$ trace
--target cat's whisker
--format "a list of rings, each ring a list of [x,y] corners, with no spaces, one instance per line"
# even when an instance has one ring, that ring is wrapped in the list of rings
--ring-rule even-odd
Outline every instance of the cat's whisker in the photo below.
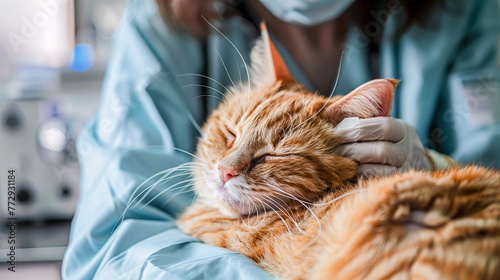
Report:
[[[188,109],[186,112],[189,120],[191,123],[200,134],[201,135],[203,135],[203,132],[200,126],[196,121],[192,114]]]
[[[253,199],[251,199],[245,191],[242,191],[241,194],[242,195],[245,197],[245,200],[242,201],[249,210],[247,215],[250,217],[251,216],[256,213],[259,214],[256,212],[254,212],[255,206],[255,202],[254,204]],[[256,223],[255,221],[254,225]],[[258,215],[257,216],[258,218]]]
[[[330,204],[343,198],[352,194],[359,193],[359,192],[363,192],[367,191],[367,189],[361,188],[355,190],[347,192],[325,203],[318,203],[312,204],[310,205],[318,206],[322,206]]]
[[[309,211],[314,218],[318,224],[318,231],[315,237],[303,247],[300,249],[296,255],[300,254],[302,251],[314,243],[319,237],[321,233],[322,229],[321,223],[319,219],[312,209],[311,209],[304,203],[300,200],[299,199],[295,200],[297,201]],[[274,186],[267,184],[266,184],[267,186],[274,187]]]
[[[137,207],[149,194],[156,186],[163,182],[166,182],[173,178],[181,176],[185,176],[189,174],[190,173],[184,173],[172,177],[160,179],[159,181],[151,185],[146,188],[140,193],[130,202],[128,203],[121,216],[119,220],[123,221],[125,215],[128,210],[128,209]],[[134,201],[139,198],[140,196],[141,198],[134,204]]]
[[[301,227],[299,225],[297,221],[298,220],[296,216],[295,217],[295,213],[287,203],[278,196],[275,197],[275,199],[279,199],[289,210],[290,208],[290,214],[291,212],[290,218],[294,223],[299,231],[300,232],[302,233],[303,231]],[[286,211],[288,212],[287,209]],[[284,207],[283,209],[285,209]]]
[[[293,195],[289,193],[284,191],[279,188],[269,184],[263,183],[256,183],[258,184],[266,186],[272,188],[274,190],[278,191],[286,197],[297,201],[302,202],[308,204],[306,203],[312,204],[308,202],[300,199]]]
[[[259,220],[259,216],[260,212],[259,209],[253,200],[250,199],[254,207],[256,214],[256,220],[252,225],[253,228],[259,227],[265,220],[267,216],[267,212],[266,208],[258,198],[254,198],[258,201],[257,202],[261,203],[262,207],[264,210],[264,214],[262,217],[262,221],[258,224],[257,224]],[[248,195],[247,196],[248,198]]]
[[[277,196],[269,197],[269,199],[270,199],[276,203],[278,205],[282,207],[281,209],[285,211],[287,215],[297,228],[301,233],[302,231],[302,229],[299,224],[298,221],[297,217],[294,214],[294,212],[291,207],[287,204],[280,198]],[[278,203],[275,199],[278,199],[282,201],[285,206],[282,206],[284,205]],[[286,209],[288,208],[289,210]]]
[[[263,208],[264,210],[264,214],[262,215],[260,215],[260,212],[258,206],[252,201],[255,210],[254,210],[256,214],[256,220],[253,226],[258,227],[259,227],[265,222],[267,215],[267,210],[264,206]],[[263,217],[262,218],[262,220],[258,223],[260,219],[259,216]],[[262,204],[261,202],[261,206],[263,206]],[[260,201],[259,202],[260,204]]]
[[[231,76],[223,59],[216,47],[214,47],[214,49],[222,64],[230,81],[234,88],[236,85],[233,80]],[[224,88],[228,94],[234,96],[234,93],[226,87],[224,85]],[[238,72],[241,82],[241,74],[238,68]],[[246,107],[244,107],[243,111],[247,110],[246,109]],[[228,97],[224,95],[225,99],[226,98]],[[218,83],[222,85],[219,81]],[[239,67],[239,63],[237,62],[238,63],[238,67]],[[223,101],[222,98],[221,101]]]
[[[193,166],[189,167],[189,170],[199,170],[201,171],[205,169],[207,167],[203,164],[199,166]]]
[[[248,226],[243,219],[243,217],[240,217],[247,228],[249,228],[250,224],[250,217],[254,210],[256,205],[255,204],[251,198],[250,200],[250,198],[247,194],[243,193],[242,194],[245,198],[244,203],[250,206],[248,202],[250,202],[252,207],[247,216],[248,216],[247,221],[248,219]]]
[[[274,210],[273,207],[272,207],[264,201],[263,200],[259,201],[264,204],[278,216],[283,222],[285,226],[290,234],[290,237],[293,243],[292,237],[292,233],[291,229],[288,224],[285,220],[280,214],[279,211]],[[251,195],[251,196],[255,198],[255,196]]]
[[[148,187],[139,194],[134,200],[141,196],[142,194],[142,196],[136,203],[135,201],[135,205],[131,206],[131,208],[134,208],[141,204],[142,202],[156,186],[162,183],[167,182],[174,178],[182,176],[185,176],[190,175],[187,177],[191,177],[190,173],[191,175],[192,170],[188,169],[179,169],[182,171],[187,171],[187,172],[180,174],[176,174],[175,176],[167,177],[165,177],[169,175],[168,174],[164,176],[156,182]],[[128,208],[133,202],[126,207]],[[202,179],[198,179],[196,180],[200,180]]]
[[[159,180],[146,188],[137,196],[137,198],[141,196],[142,194],[142,197],[135,202],[135,204],[130,208],[134,208],[141,204],[144,199],[151,193],[156,186],[160,184],[168,181],[172,179],[177,177],[190,175],[190,172],[187,172],[183,173],[174,175],[176,176],[168,177],[163,177]]]
[[[298,255],[299,254],[308,247],[314,243],[318,239],[321,234],[322,229],[320,220],[319,219],[312,209],[307,206],[306,203],[313,206],[316,206],[314,203],[310,203],[303,201],[299,199],[294,199],[297,201],[305,207],[311,214],[317,222],[318,224],[318,231],[315,237],[302,248],[301,248],[297,254]],[[353,191],[352,191],[340,196],[333,200],[326,203],[318,204],[317,206],[320,206],[329,204],[348,195],[363,191],[365,191],[365,189],[358,189]],[[281,192],[283,192],[287,195],[294,197],[294,196],[283,191],[278,188],[273,186],[269,184],[265,184],[265,185],[270,187]]]
[[[296,255],[298,255],[304,250],[310,246],[314,243],[315,243],[321,234],[322,228],[321,223],[319,219],[315,213],[309,207],[304,204],[300,202],[298,203],[300,203],[308,210],[317,222],[318,224],[318,231],[315,237],[311,240],[303,247],[298,251]]]
[[[264,214],[262,216],[262,220],[257,225],[257,223],[259,220],[259,213],[260,213],[257,205],[255,205],[255,207],[257,214],[257,219],[255,223],[254,224],[256,228],[261,226],[265,221],[267,216],[267,210],[261,202],[259,200],[259,202],[264,210]]]
[[[266,195],[266,196],[270,201],[274,205],[276,206],[278,210],[283,211],[281,212],[286,211],[283,214],[291,220],[300,232],[302,232],[302,230],[296,220],[293,218],[291,213],[284,207],[283,207],[271,197]],[[291,232],[290,232],[291,234],[293,233]],[[290,209],[291,211],[291,208]]]
[[[161,171],[151,176],[141,183],[134,191],[131,195],[127,204],[129,206],[140,196],[146,191],[150,188],[150,186],[148,187],[136,196],[136,193],[149,181],[153,179],[153,178],[163,174],[163,176],[159,179],[161,180],[165,178],[174,172],[181,171],[185,171],[190,165],[195,164],[192,162],[187,162],[171,168],[164,170]]]
[[[300,115],[298,116],[302,115],[303,111],[311,102],[311,101],[309,98],[308,100],[304,100],[303,104],[302,105],[301,109],[297,115]]]
[[[176,195],[183,192],[188,191],[193,191],[190,189],[186,190],[185,188],[188,186],[193,186],[194,184],[195,183],[191,181],[186,184],[177,186],[173,188],[169,188],[169,191],[172,191],[172,195]],[[179,190],[184,190],[181,192],[175,192]]]
[[[194,165],[204,165],[202,163],[194,162],[189,162],[189,164]]]
[[[192,76],[196,76],[208,79],[215,82],[216,83],[222,87],[228,92],[230,92],[230,90],[223,84],[217,80],[213,78],[206,75],[194,73],[190,73],[192,74],[181,74],[177,75],[177,77]],[[222,62],[224,66],[225,69],[225,66],[223,62]],[[227,68],[226,71],[227,73]],[[230,76],[229,78],[231,79]],[[234,82],[233,85],[234,87]],[[231,81],[232,83],[232,80]]]
[[[134,148],[129,149],[115,154],[108,158],[106,162],[101,169],[95,179],[91,185],[98,185],[99,180],[101,180],[108,170],[109,167],[113,161],[118,157],[131,152],[151,148],[155,148],[172,149],[172,147],[168,145],[152,145],[150,146],[145,146]],[[144,181],[141,186],[137,187],[131,195],[131,197],[128,202],[128,204],[141,187],[153,178],[178,167],[185,164],[192,164],[192,162],[187,162],[189,163],[184,163],[166,170],[163,170],[153,175]],[[125,217],[126,210],[120,215],[111,232],[115,232],[114,231],[119,222],[123,221],[124,215]]]
[[[137,192],[149,181],[158,176],[164,174],[167,176],[172,173],[189,165],[193,163],[191,162],[187,162],[171,168],[164,170],[161,171],[154,174],[141,183],[132,193],[126,207],[125,208],[122,213],[118,218],[111,232],[115,232],[114,231],[120,222],[122,222],[128,210],[134,202],[137,199],[145,192],[150,188],[151,187],[149,187],[142,191],[136,196]]]
[[[239,80],[240,82],[242,79],[241,74],[241,70],[240,67],[241,69],[239,62],[237,61],[236,60],[238,72]]]
[[[191,205],[192,204],[196,201],[197,201],[197,200],[199,197],[198,193],[196,191],[192,193],[194,194],[194,195],[191,201]]]
[[[181,194],[192,192],[193,194],[195,193],[193,189],[191,188],[189,188],[193,186],[193,184],[188,184],[180,187],[175,189],[181,189],[185,188],[185,190],[178,192],[173,193],[173,194],[166,199],[162,204],[162,206],[165,205],[177,196]]]
[[[317,240],[320,235],[322,230],[321,223],[319,219],[315,213],[304,203],[300,200],[296,200],[308,210],[317,222],[318,224],[318,231],[315,237],[308,243],[302,248],[301,248],[297,254],[297,255],[301,253],[301,252],[312,244]],[[275,187],[269,184],[263,184],[272,188],[276,188]]]
[[[297,254],[298,254],[311,245],[318,239],[321,233],[322,228],[319,219],[312,210],[305,204],[308,204],[314,206],[322,206],[330,204],[340,199],[352,194],[360,192],[366,191],[366,189],[357,189],[343,194],[336,198],[325,203],[310,203],[306,201],[301,200],[290,194],[276,187],[269,184],[262,184],[268,186],[282,193],[286,196],[290,198],[295,200],[304,206],[311,214],[317,222],[318,224],[318,231],[315,237],[307,244],[302,248],[301,248]]]
[[[252,230],[254,228],[252,223],[252,225],[250,225],[250,215],[251,211],[248,216],[247,215],[246,219],[248,222],[249,223],[245,222],[245,218],[242,216],[240,216],[240,219],[243,224],[244,224],[247,229]],[[255,205],[252,201],[246,194],[242,194],[246,197],[246,200],[252,202],[254,205],[252,206],[256,206]],[[253,210],[255,208],[252,208],[252,212]]]
[[[242,81],[241,71],[241,67],[239,62],[237,61],[236,60],[237,65],[239,80],[240,81]],[[245,114],[247,109],[247,106],[243,106],[243,114]],[[248,94],[244,96],[246,97],[244,97],[246,101],[245,104],[248,104],[248,95]],[[246,65],[244,62],[244,66],[246,67]],[[250,81],[247,82],[250,84]],[[235,87],[236,89],[236,86]]]
[[[205,160],[189,152],[182,149],[173,147],[172,149],[173,149],[180,152],[184,153],[193,157],[207,164],[208,164],[210,163]]]
[[[327,205],[333,203],[338,200],[347,196],[357,193],[367,191],[367,189],[361,188],[356,189],[345,193],[336,198],[324,203],[312,203],[307,201],[301,200],[295,196],[280,189],[274,186],[266,184],[263,184],[274,189],[280,192],[290,199],[293,199],[299,202],[313,206],[322,206]]]
[[[153,201],[163,194],[164,193],[168,191],[174,187],[175,187],[181,184],[188,182],[194,181],[197,179],[188,179],[183,181],[182,181],[175,184],[167,188],[156,195],[141,207],[140,209],[142,209],[147,206]]]
[[[195,191],[191,188],[194,184],[194,182],[190,182],[190,183],[184,185],[171,189],[171,191],[175,191],[160,205],[163,206],[177,196],[181,194],[192,192],[193,194],[194,199],[197,195]],[[176,190],[181,190],[184,189],[183,191],[178,191]]]
[[[208,85],[198,84],[187,84],[189,85],[185,85],[181,87],[181,89],[185,89],[184,88],[196,86],[205,88],[210,89],[217,92],[223,96],[225,97],[223,98],[227,98],[225,94],[221,91],[213,87]]]
[[[244,64],[247,75],[248,83],[248,93],[252,92],[251,91],[251,83],[250,72],[246,63],[241,53],[231,40],[224,34],[211,23],[202,15],[202,18],[215,30],[228,41],[238,54],[241,60]]]
[[[213,95],[199,95],[197,96],[192,98],[192,100],[197,99],[195,98],[206,97],[210,97],[215,98],[223,102],[224,100],[221,98],[217,96]]]
[[[194,167],[199,168],[205,168],[206,166],[206,164],[204,163],[196,162],[192,161],[194,162],[191,162],[191,167],[196,168]]]
[[[237,87],[236,86],[226,66],[226,65],[223,60],[219,52],[216,47],[213,47],[217,54],[222,64],[229,79],[233,86],[233,87]],[[230,91],[227,88],[225,89],[228,91]]]
[[[297,127],[299,127],[306,122],[313,118],[321,112],[326,106],[333,96],[336,90],[338,83],[340,75],[343,62],[344,54],[344,52],[342,52],[340,59],[339,66],[338,70],[337,75],[334,86],[327,100],[323,106],[313,115],[304,121],[300,123]]]

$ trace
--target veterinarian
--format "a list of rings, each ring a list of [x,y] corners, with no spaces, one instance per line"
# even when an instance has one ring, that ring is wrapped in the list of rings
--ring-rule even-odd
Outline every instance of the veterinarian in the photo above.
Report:
[[[265,19],[273,40],[294,77],[309,89],[324,95],[345,94],[370,79],[381,77],[402,80],[396,91],[391,116],[364,120],[348,119],[339,124],[338,131],[347,141],[337,152],[360,162],[359,175],[384,174],[402,170],[443,168],[450,163],[445,154],[460,163],[475,163],[500,168],[500,101],[497,45],[500,29],[498,4],[496,0],[458,1],[364,0],[256,0],[242,1],[172,0],[133,0],[129,5],[115,39],[113,51],[103,89],[100,110],[81,132],[77,146],[82,169],[80,199],[73,223],[70,242],[63,264],[63,278],[71,279],[272,279],[269,275],[243,256],[224,249],[203,244],[176,229],[175,218],[193,199],[192,193],[173,188],[160,195],[160,191],[186,180],[188,175],[170,176],[160,187],[152,189],[144,200],[152,202],[144,207],[127,207],[139,193],[134,191],[144,182],[148,186],[158,181],[164,173],[146,182],[153,174],[190,161],[199,135],[199,126],[220,101],[222,88],[247,79],[247,64],[252,43],[259,34],[258,24]]]

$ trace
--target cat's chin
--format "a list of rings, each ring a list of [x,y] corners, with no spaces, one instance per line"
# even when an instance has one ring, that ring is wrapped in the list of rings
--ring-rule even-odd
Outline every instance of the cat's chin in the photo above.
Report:
[[[247,207],[241,205],[237,205],[233,206],[224,205],[219,207],[219,210],[225,215],[232,218],[238,218],[244,216],[246,216],[251,214],[251,209]]]
[[[242,216],[242,215],[233,209],[232,209],[225,207],[219,207],[220,211],[225,215],[231,218],[238,218]]]

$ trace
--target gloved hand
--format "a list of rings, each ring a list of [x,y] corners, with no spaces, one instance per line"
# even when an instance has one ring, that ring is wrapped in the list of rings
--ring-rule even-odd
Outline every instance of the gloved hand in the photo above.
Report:
[[[351,117],[345,119],[338,124],[335,130],[341,140],[346,143],[336,148],[335,152],[341,156],[353,159],[360,163],[357,172],[358,176],[387,175],[406,170],[413,169],[421,170],[426,169],[433,169],[433,163],[428,160],[425,154],[425,150],[418,136],[414,127],[402,120],[389,117],[379,117],[364,119],[360,119],[356,117]]]

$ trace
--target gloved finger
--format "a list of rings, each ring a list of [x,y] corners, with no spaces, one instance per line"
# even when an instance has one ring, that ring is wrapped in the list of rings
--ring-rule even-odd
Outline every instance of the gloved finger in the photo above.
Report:
[[[357,169],[356,173],[358,177],[364,177],[369,178],[367,177],[382,176],[386,176],[391,175],[397,172],[397,168],[393,166],[378,164],[360,164]]]
[[[395,143],[384,141],[373,141],[369,142],[361,142],[344,144],[337,147],[334,151],[340,156],[350,158],[361,163],[372,163],[389,165],[397,167],[402,166],[407,159],[407,153],[404,147],[401,143]]]
[[[355,142],[370,141],[383,140],[393,142],[399,142],[406,136],[407,128],[403,121],[389,117],[378,117],[365,119],[361,119],[354,117],[350,118],[347,118],[340,122],[334,129],[339,138],[343,141],[348,142]]]

